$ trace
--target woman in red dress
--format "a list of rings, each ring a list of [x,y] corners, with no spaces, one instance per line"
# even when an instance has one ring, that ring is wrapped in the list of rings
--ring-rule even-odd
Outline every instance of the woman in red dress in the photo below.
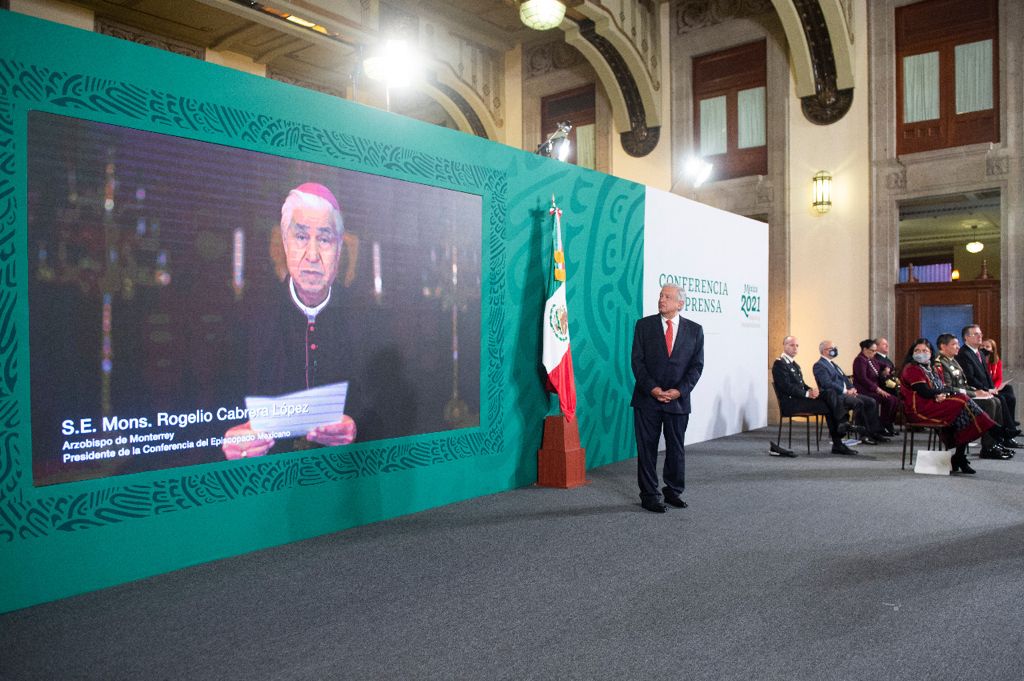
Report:
[[[981,348],[988,351],[986,363],[986,367],[992,379],[994,387],[997,389],[1001,388],[1003,383],[1003,364],[999,356],[997,343],[993,338],[983,340]]]
[[[901,374],[901,393],[908,421],[944,426],[938,431],[940,438],[947,447],[955,447],[955,452],[951,460],[952,472],[976,473],[969,465],[966,455],[967,444],[989,430],[998,426],[968,396],[947,389],[942,380],[932,369],[931,362],[935,350],[927,339],[918,338],[910,348],[906,356]]]

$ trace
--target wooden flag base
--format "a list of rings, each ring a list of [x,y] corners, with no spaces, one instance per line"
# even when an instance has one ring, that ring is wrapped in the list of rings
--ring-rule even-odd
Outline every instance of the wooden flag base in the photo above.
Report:
[[[578,424],[576,418],[569,422],[563,415],[547,416],[545,420],[542,447],[538,452],[538,486],[566,489],[578,487],[587,484],[585,473],[585,450],[580,447]]]

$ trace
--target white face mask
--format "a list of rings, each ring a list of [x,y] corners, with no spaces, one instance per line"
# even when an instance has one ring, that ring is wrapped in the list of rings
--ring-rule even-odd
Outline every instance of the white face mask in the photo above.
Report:
[[[923,364],[925,364],[929,362],[931,358],[931,354],[928,352],[918,352],[913,354],[914,361]]]

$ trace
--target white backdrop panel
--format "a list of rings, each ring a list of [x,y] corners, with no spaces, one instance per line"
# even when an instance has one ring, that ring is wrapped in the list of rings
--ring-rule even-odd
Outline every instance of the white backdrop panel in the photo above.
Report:
[[[692,395],[692,410],[685,442],[694,443],[767,426],[767,351],[768,225],[717,209],[648,186],[646,194],[644,249],[644,315],[657,314],[657,297],[663,283],[676,283],[684,289],[687,299],[682,315],[702,325],[705,333],[705,363],[703,375]]]

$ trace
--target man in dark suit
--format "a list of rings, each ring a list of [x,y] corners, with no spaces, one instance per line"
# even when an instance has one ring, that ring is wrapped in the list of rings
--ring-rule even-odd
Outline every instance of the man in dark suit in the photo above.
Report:
[[[683,509],[688,505],[680,497],[685,485],[684,438],[691,409],[690,396],[703,371],[703,330],[700,325],[679,315],[684,303],[684,295],[679,287],[671,284],[661,287],[658,304],[659,314],[641,318],[636,324],[632,348],[632,368],[636,381],[631,404],[634,410],[634,423],[638,454],[638,480],[642,507],[650,512],[665,513],[666,503]],[[657,460],[659,439],[663,428],[666,442],[666,455],[663,471],[664,489],[658,490]]]
[[[794,336],[786,336],[783,341],[783,354],[773,363],[772,374],[776,392],[780,402],[780,410],[819,413],[824,414],[832,442],[832,454],[854,455],[858,453],[843,443],[843,436],[847,430],[848,410],[834,393],[821,393],[805,383],[800,366],[795,361],[799,346],[798,339]]]
[[[936,342],[937,355],[933,359],[933,364],[937,374],[941,377],[946,387],[970,398],[983,411],[998,424],[1002,423],[1002,410],[1000,402],[994,394],[983,389],[977,389],[970,385],[964,371],[956,358],[961,347],[958,340],[953,334],[943,333],[938,336]],[[979,458],[1005,460],[1013,457],[1013,453],[1001,445],[998,429],[991,429],[984,432],[981,437],[982,449]]]
[[[861,441],[865,444],[872,445],[887,441],[883,434],[876,402],[870,398],[859,394],[843,370],[832,361],[838,354],[838,350],[832,341],[826,340],[819,343],[820,358],[813,367],[813,373],[820,392],[833,394],[844,409],[852,409],[858,421],[864,426],[866,434]]]
[[[879,384],[882,389],[889,393],[898,397],[899,395],[898,372],[896,367],[889,355],[889,343],[886,338],[882,337],[875,340],[877,348],[875,359],[880,367]]]
[[[964,344],[958,352],[956,358],[964,373],[971,388],[984,390],[993,394],[1000,400],[1003,416],[1001,421],[1011,438],[1005,443],[1015,448],[1021,445],[1011,439],[1022,433],[1016,425],[1016,400],[1011,386],[1005,384],[1001,389],[996,389],[986,367],[986,360],[982,352],[981,345],[983,338],[982,331],[979,325],[973,324],[963,328],[962,333]]]

